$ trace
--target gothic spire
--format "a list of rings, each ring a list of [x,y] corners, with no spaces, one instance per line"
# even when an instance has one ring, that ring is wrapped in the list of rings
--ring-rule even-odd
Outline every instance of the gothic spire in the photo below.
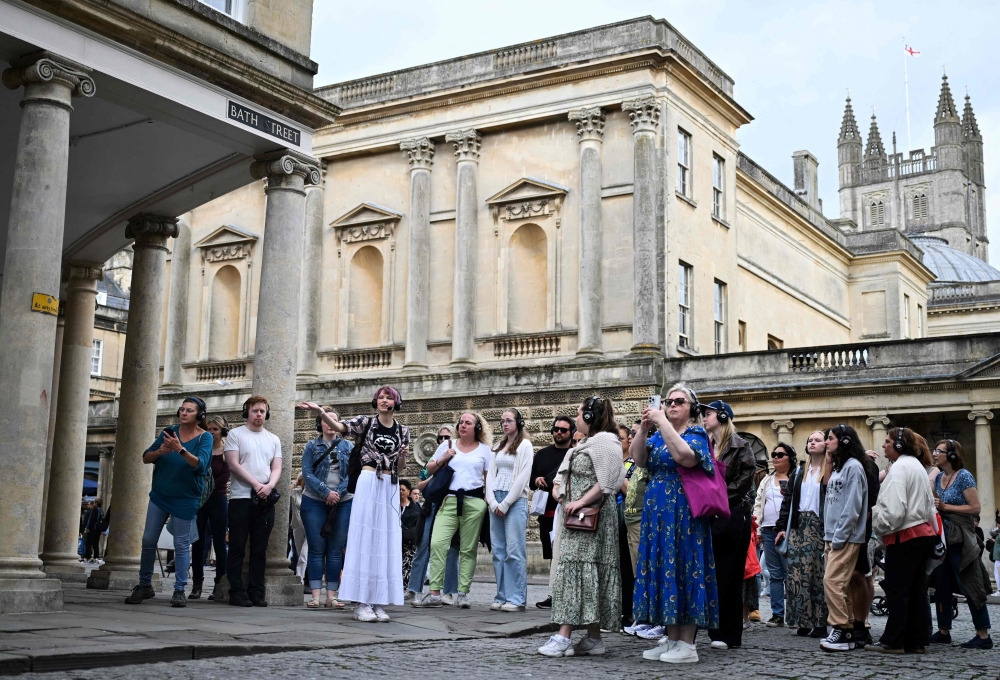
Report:
[[[840,133],[839,142],[861,142],[861,137],[851,104],[851,99],[848,95]]]
[[[880,136],[874,111],[871,120],[871,124],[867,144],[865,151],[865,160],[874,159],[884,160],[885,156],[885,151],[883,143]]]
[[[957,111],[948,82],[947,74],[943,74],[942,85],[936,114],[935,115],[935,124],[942,123],[955,123],[960,122]]]
[[[962,120],[963,133],[966,140],[975,141],[982,141],[982,139],[971,103],[970,97],[966,93],[965,100],[965,105]]]

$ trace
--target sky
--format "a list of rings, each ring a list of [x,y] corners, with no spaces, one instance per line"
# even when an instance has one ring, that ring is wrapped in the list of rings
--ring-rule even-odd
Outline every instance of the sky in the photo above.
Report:
[[[737,133],[742,151],[786,184],[792,186],[792,153],[805,148],[819,159],[820,194],[827,218],[839,217],[836,143],[849,88],[857,120],[866,138],[873,106],[885,146],[889,148],[895,130],[900,152],[933,146],[933,118],[945,68],[960,111],[967,86],[984,140],[990,261],[1000,269],[1000,88],[995,87],[1000,71],[994,36],[1000,33],[1000,15],[995,2],[899,0],[814,2],[742,2],[719,0],[652,2],[641,0],[482,0],[473,3],[450,0],[382,0],[375,5],[337,0],[315,0],[311,58],[320,64],[316,86],[363,77],[647,15],[665,19],[735,80],[735,99],[756,119]],[[907,144],[907,119],[904,92],[904,40],[922,54],[908,58],[911,143]]]

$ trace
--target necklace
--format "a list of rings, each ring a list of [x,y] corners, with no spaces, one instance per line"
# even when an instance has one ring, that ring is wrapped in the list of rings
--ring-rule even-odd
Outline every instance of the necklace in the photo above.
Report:
[[[952,471],[952,472],[946,475],[942,474],[943,480],[942,478],[941,484],[942,490],[949,488],[951,484],[956,473],[956,471]]]

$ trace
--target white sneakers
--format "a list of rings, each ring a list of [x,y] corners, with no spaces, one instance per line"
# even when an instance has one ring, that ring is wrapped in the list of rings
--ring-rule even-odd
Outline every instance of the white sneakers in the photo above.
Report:
[[[444,604],[444,599],[441,595],[435,596],[428,592],[419,595],[411,602],[411,606],[418,608],[440,607]]]
[[[458,608],[463,608],[467,609],[471,606],[467,598],[467,593],[462,592],[458,592],[455,598],[454,603]]]
[[[595,640],[587,635],[573,647],[574,655],[602,655],[606,652],[606,648],[603,639],[599,639]]]
[[[541,647],[537,650],[541,654],[550,657],[558,657],[573,656],[575,653],[571,639],[563,637],[556,633]]]
[[[378,605],[372,606],[372,610],[377,619],[378,622],[389,622],[390,618],[382,606]]]
[[[442,604],[451,606],[455,604],[455,595],[448,593],[440,597],[440,601]]]
[[[508,602],[503,604],[499,609],[504,612],[520,612],[525,611],[525,607],[516,605]]]
[[[649,660],[659,660],[664,653],[671,651],[676,644],[676,641],[672,641],[665,637],[664,637],[659,640],[658,646],[643,652],[643,658]]]
[[[727,650],[730,648],[726,642],[720,640],[716,640],[711,642],[710,649],[717,650]]]
[[[491,612],[492,611],[500,611],[503,606],[506,603],[493,601],[490,607]]]
[[[657,640],[665,636],[666,632],[664,626],[653,626],[637,631],[636,636],[645,639]]]
[[[673,648],[662,654],[659,658],[660,662],[671,663],[697,663],[699,660],[695,644],[691,644],[681,641],[674,642]]]
[[[354,609],[353,614],[353,618],[361,622],[378,622],[378,617],[370,605],[364,604],[357,604]]]
[[[636,636],[639,631],[647,630],[653,627],[651,624],[639,623],[636,622],[629,626],[625,626],[622,631],[631,636]]]

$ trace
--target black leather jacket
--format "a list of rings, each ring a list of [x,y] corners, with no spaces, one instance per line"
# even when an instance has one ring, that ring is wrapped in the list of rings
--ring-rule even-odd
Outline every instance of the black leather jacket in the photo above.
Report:
[[[752,506],[750,499],[753,489],[753,479],[756,463],[754,455],[749,442],[734,434],[731,439],[729,448],[717,458],[726,465],[726,479],[730,509],[739,508],[749,512]]]
[[[799,509],[801,494],[801,487],[809,462],[804,460],[794,472],[788,487],[791,491],[784,495],[775,528],[778,532],[785,531],[788,526],[789,515],[791,511],[791,528],[798,528]],[[820,491],[820,519],[822,519],[827,486],[821,482]]]

